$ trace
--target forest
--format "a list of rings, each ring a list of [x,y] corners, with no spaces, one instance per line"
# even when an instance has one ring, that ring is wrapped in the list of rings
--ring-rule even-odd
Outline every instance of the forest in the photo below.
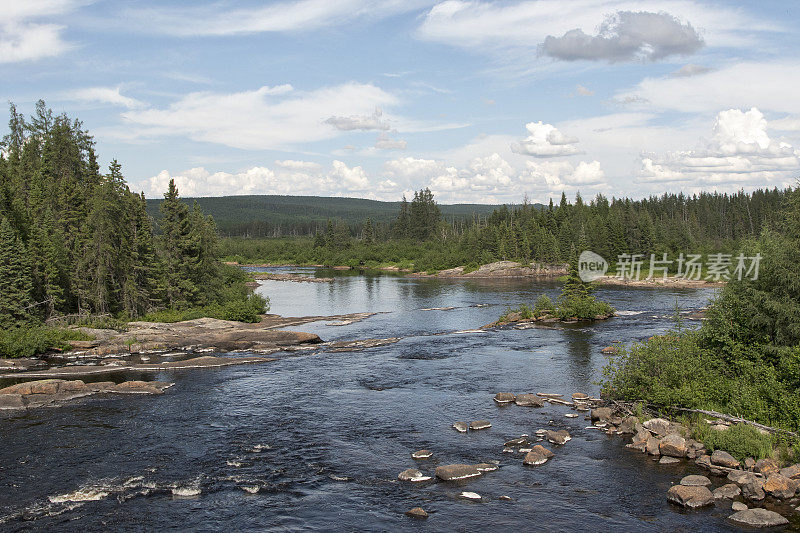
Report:
[[[417,191],[410,203],[403,199],[392,222],[379,226],[367,218],[355,232],[342,220],[331,220],[313,238],[267,239],[235,237],[222,240],[221,247],[227,259],[247,263],[261,262],[340,265],[369,268],[392,265],[417,271],[433,271],[461,266],[471,269],[499,260],[550,263],[564,263],[583,250],[591,250],[612,261],[620,254],[677,254],[681,252],[702,254],[734,252],[745,239],[759,235],[765,228],[774,228],[789,191],[776,189],[765,189],[747,193],[703,193],[698,195],[670,194],[639,200],[609,198],[599,195],[586,203],[578,193],[571,203],[563,193],[558,203],[541,206],[524,201],[518,206],[499,206],[489,216],[447,221],[429,190]]]
[[[173,182],[160,203],[161,220],[156,232],[143,195],[133,193],[126,184],[119,162],[112,161],[106,173],[100,171],[93,139],[79,121],[55,114],[40,100],[32,117],[25,117],[10,105],[9,133],[3,137],[0,164],[0,354],[29,356],[76,334],[72,331],[53,327],[103,317],[126,320],[168,310],[174,317],[197,314],[255,320],[266,304],[263,298],[249,294],[242,271],[220,263],[215,222],[196,205],[190,207],[180,201]]]

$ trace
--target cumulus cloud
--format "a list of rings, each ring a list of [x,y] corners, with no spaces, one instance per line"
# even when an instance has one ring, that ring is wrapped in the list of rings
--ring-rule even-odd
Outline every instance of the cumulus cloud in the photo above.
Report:
[[[667,13],[620,11],[608,17],[600,26],[597,35],[589,35],[580,29],[573,29],[558,37],[547,35],[540,47],[542,54],[565,61],[586,60],[601,60],[611,62],[642,60],[655,61],[674,55],[687,55],[695,52],[704,46],[704,42],[690,23],[682,23],[675,17]]]
[[[714,70],[713,68],[695,64],[688,64],[675,71],[670,74],[671,77],[680,78],[685,77],[689,77],[710,72]]]
[[[97,103],[109,104],[124,107],[130,109],[145,107],[144,103],[133,98],[122,95],[120,87],[90,87],[67,92],[65,96],[66,99],[73,100]]]
[[[332,116],[324,122],[331,125],[337,129],[345,131],[360,130],[386,130],[390,129],[390,125],[382,120],[382,109],[377,108],[369,115],[354,115],[345,117],[339,116]]]
[[[521,179],[525,182],[545,184],[548,193],[567,191],[573,192],[582,186],[593,189],[606,186],[604,181],[605,174],[598,161],[587,162],[582,161],[576,166],[566,161],[527,161],[525,170],[521,174]]]
[[[340,136],[342,129],[325,122],[325,117],[330,117],[332,111],[341,117],[376,116],[376,107],[395,105],[398,101],[394,96],[371,84],[348,83],[305,92],[295,91],[289,84],[235,93],[194,92],[189,94],[164,109],[129,110],[121,115],[128,123],[139,127],[139,135],[145,137],[176,135],[187,136],[194,140],[220,144],[237,148],[255,150],[269,149],[284,150],[298,144],[329,139]]]
[[[670,182],[691,181],[695,184],[746,185],[769,185],[788,186],[800,168],[800,152],[788,143],[771,139],[767,132],[768,124],[762,113],[756,107],[746,111],[731,109],[718,113],[711,138],[704,141],[694,150],[668,152],[662,155],[643,154],[640,180],[652,182]]]
[[[332,164],[333,168],[330,177],[348,191],[360,191],[368,189],[369,185],[369,181],[366,174],[361,166],[349,167],[344,163],[335,159]]]
[[[3,0],[0,5],[0,63],[10,63],[28,61],[57,56],[71,49],[73,45],[64,40],[62,36],[64,25],[45,22],[41,20],[66,13],[81,5],[77,0]]]
[[[526,128],[529,133],[528,137],[517,143],[511,143],[511,150],[516,153],[538,157],[552,157],[572,155],[581,153],[579,149],[575,146],[578,142],[577,138],[565,135],[552,125],[539,121],[526,124]]]

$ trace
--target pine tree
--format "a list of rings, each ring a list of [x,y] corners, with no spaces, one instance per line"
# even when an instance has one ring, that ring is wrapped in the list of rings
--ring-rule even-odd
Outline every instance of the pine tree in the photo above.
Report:
[[[7,219],[3,217],[0,221],[0,327],[6,328],[26,322],[30,319],[31,297],[31,275],[25,248],[22,242]]]

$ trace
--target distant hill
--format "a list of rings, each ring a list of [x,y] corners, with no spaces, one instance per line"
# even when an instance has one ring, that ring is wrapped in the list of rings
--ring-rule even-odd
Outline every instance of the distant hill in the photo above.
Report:
[[[395,219],[400,207],[400,202],[388,202],[354,198],[306,196],[252,195],[246,196],[186,198],[182,200],[191,206],[196,200],[206,214],[212,215],[223,235],[273,236],[300,235],[311,235],[326,224],[328,219],[343,221],[356,231],[369,216],[375,224],[387,224]],[[500,206],[484,204],[439,205],[445,220],[464,220],[477,216],[486,217]],[[148,199],[147,204],[149,213],[158,221],[161,217],[158,209],[161,199]]]

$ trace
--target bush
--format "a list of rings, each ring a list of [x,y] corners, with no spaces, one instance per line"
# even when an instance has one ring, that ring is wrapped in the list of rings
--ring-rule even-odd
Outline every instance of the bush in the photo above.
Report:
[[[577,298],[570,298],[562,299],[560,303],[555,310],[555,316],[560,319],[567,319],[571,318],[584,319],[593,319],[598,316],[605,316],[613,314],[615,310],[612,306],[599,300],[592,296],[585,296]]]
[[[140,319],[144,321],[171,323],[207,317],[217,319],[253,323],[259,322],[263,314],[267,312],[269,308],[268,299],[256,294],[251,294],[245,299],[231,300],[222,304],[212,304],[207,306],[182,309],[171,309],[161,310],[149,313]]]
[[[539,296],[535,303],[533,310],[534,315],[538,317],[543,315],[552,313],[555,308],[555,304],[548,296],[543,294]]]
[[[29,357],[55,349],[65,349],[69,348],[68,340],[92,340],[90,336],[76,330],[43,326],[32,326],[23,328],[15,328],[0,330],[0,356],[10,358]]]
[[[692,430],[692,438],[703,443],[709,451],[720,449],[726,451],[741,461],[748,457],[752,457],[757,460],[762,458],[771,457],[773,453],[773,444],[771,436],[762,434],[754,427],[746,424],[737,424],[724,431],[712,430],[709,425],[700,421]]]

